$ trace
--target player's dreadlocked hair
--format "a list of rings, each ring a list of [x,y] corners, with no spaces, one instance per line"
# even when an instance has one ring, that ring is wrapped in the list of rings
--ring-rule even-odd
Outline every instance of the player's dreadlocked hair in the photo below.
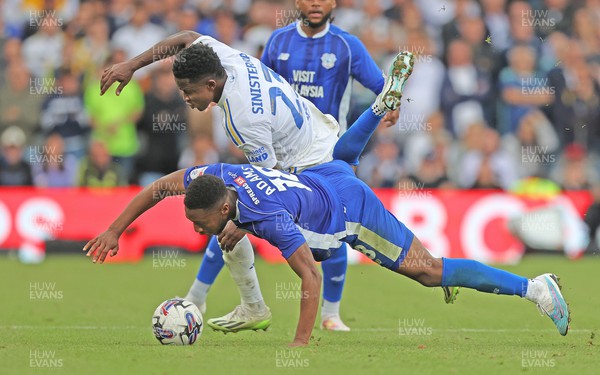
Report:
[[[218,56],[211,47],[201,43],[197,43],[180,51],[177,55],[173,64],[173,73],[176,78],[181,79],[189,79],[193,84],[207,75],[216,79],[221,79],[225,77],[225,71]]]
[[[223,199],[228,192],[222,179],[212,175],[202,175],[193,180],[188,186],[184,200],[184,205],[189,209],[208,209],[212,207]]]

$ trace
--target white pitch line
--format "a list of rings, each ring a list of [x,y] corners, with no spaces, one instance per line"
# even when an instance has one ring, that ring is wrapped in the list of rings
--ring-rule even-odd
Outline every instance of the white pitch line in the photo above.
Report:
[[[104,326],[82,325],[59,326],[47,325],[40,326],[32,325],[3,325],[0,329],[27,330],[133,330],[150,329],[150,326]],[[540,330],[538,329],[478,329],[469,328],[447,329],[442,329],[432,328],[432,331],[436,332],[465,333],[521,333],[534,332],[538,333],[555,332],[555,330],[549,329]],[[351,332],[398,332],[400,327],[396,328],[354,328]],[[584,329],[569,329],[569,333],[590,333],[596,329],[586,328]],[[408,328],[429,328],[431,327],[422,327],[412,326]]]
[[[556,330],[548,329],[541,330],[537,329],[473,329],[469,328],[449,329],[440,329],[422,326],[406,326],[408,327],[390,328],[365,328],[351,329],[352,332],[398,332],[400,328],[416,329],[421,328],[432,328],[432,332],[469,333],[503,333],[505,332],[514,333],[537,332],[535,333],[554,332]],[[591,333],[595,329],[569,329],[569,333]]]

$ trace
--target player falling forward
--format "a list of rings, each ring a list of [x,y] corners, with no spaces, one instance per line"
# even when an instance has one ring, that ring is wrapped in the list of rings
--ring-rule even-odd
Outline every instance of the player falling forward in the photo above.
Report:
[[[175,172],[158,180],[153,186],[148,186],[137,195],[107,230],[87,243],[83,250],[101,264],[108,254],[115,255],[118,251],[118,240],[121,234],[137,217],[157,203],[156,197],[185,193],[185,214],[199,234],[219,234],[231,219],[242,230],[265,239],[280,249],[285,259],[301,280],[302,295],[299,321],[292,346],[303,346],[308,344],[316,318],[320,296],[321,276],[314,262],[326,259],[339,249],[342,241],[347,243],[380,265],[429,287],[442,286],[459,286],[493,294],[517,295],[533,302],[552,320],[561,335],[567,335],[571,314],[560,290],[557,275],[546,274],[530,279],[467,259],[434,258],[410,230],[389,212],[369,187],[355,176],[351,166],[359,155],[349,151],[348,144],[355,146],[362,135],[363,147],[373,132],[364,133],[365,129],[374,129],[380,118],[368,109],[338,141],[333,152],[334,161],[306,169],[303,173],[296,175],[256,166],[219,164],[193,167]]]
[[[298,95],[286,81],[258,60],[213,39],[193,32],[187,31],[173,35],[131,60],[108,68],[103,74],[101,82],[101,95],[115,82],[120,82],[116,90],[117,96],[129,81],[136,70],[158,60],[177,54],[172,68],[176,82],[189,106],[203,111],[214,102],[223,113],[223,126],[231,141],[244,151],[249,161],[255,165],[297,171],[332,160],[331,153],[336,142],[339,126],[333,117],[323,114],[310,102]],[[266,329],[271,323],[271,314],[263,299],[254,266],[254,253],[248,238],[231,223],[218,236],[218,241],[225,251],[234,249],[235,257],[225,255],[224,260],[232,274],[241,296],[241,304],[226,316],[206,321],[213,328],[228,332],[250,329]],[[383,89],[386,95],[393,94],[394,110],[398,108],[404,83],[412,71],[413,60],[408,53],[398,55],[391,67],[397,70],[397,76],[390,74]],[[205,300],[210,284],[196,280],[186,298],[197,304],[201,311],[205,311]],[[390,109],[381,99],[372,106],[372,112],[378,119]],[[358,138],[356,144],[347,143],[348,151],[359,155],[362,150],[364,138]],[[368,135],[374,128],[370,122],[366,131]],[[216,240],[213,236],[209,249],[214,248]],[[450,289],[444,288],[446,296]],[[402,69],[394,66],[400,64]]]

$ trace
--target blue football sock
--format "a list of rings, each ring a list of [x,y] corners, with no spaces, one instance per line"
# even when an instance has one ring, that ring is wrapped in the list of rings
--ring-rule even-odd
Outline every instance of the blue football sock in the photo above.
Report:
[[[207,247],[196,278],[197,280],[206,284],[212,285],[224,265],[223,254],[219,246],[218,241],[216,236],[212,236]]]
[[[443,263],[442,286],[460,286],[478,290],[483,292],[510,295],[525,296],[528,284],[528,279],[500,269],[494,268],[473,260],[463,259],[456,259],[442,258]]]
[[[378,125],[383,116],[376,116],[370,108],[369,108],[360,116],[340,138],[335,145],[333,153],[333,158],[337,160],[342,160],[351,165],[358,165],[358,160],[364,149]]]
[[[345,242],[338,250],[334,251],[330,258],[322,262],[323,276],[323,298],[330,302],[337,302],[341,300],[346,275],[347,265],[347,251]]]

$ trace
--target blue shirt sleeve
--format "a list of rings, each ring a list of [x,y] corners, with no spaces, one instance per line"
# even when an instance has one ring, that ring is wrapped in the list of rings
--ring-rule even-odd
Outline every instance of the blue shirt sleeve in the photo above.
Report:
[[[360,40],[355,36],[346,33],[345,38],[350,48],[352,54],[351,71],[352,77],[376,94],[378,94],[382,91],[385,81],[382,71],[369,54],[366,48]]]
[[[272,69],[273,69],[272,62],[270,56],[270,51],[272,47],[272,43],[273,39],[276,34],[272,33],[265,45],[261,59],[262,63],[266,65],[268,67]]]
[[[193,180],[199,176],[206,174],[211,174],[216,176],[221,177],[221,168],[217,167],[221,164],[214,164],[210,165],[204,165],[196,166],[189,168],[185,171],[184,178],[184,186],[186,190],[189,185]]]
[[[252,230],[257,236],[266,240],[272,245],[276,247],[281,251],[284,258],[287,259],[301,246],[307,242],[292,219],[288,214],[279,214],[274,217],[259,221],[254,221],[252,224]]]

